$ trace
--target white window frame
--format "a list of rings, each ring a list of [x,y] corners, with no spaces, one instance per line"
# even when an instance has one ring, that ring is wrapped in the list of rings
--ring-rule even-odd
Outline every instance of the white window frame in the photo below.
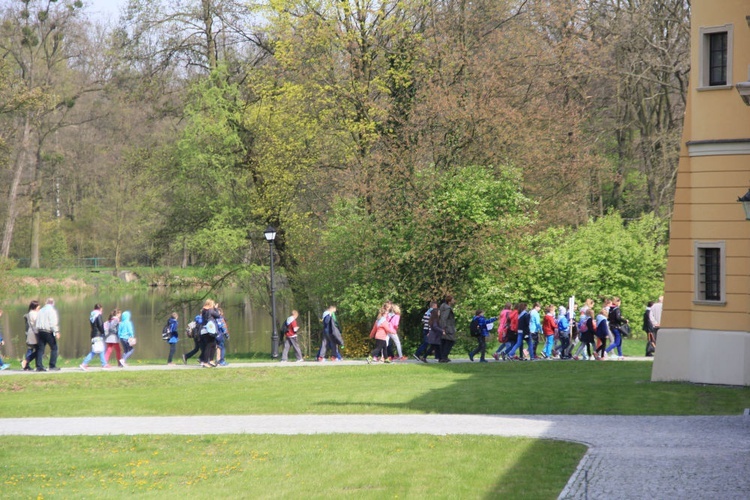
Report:
[[[700,241],[696,241],[694,245],[694,291],[694,304],[702,305],[721,306],[726,305],[726,249],[724,241],[712,241],[708,242]],[[701,271],[702,249],[719,249],[719,278],[720,282],[719,291],[720,296],[718,300],[709,300],[705,298],[705,286],[702,279],[703,275]]]
[[[733,24],[726,24],[721,26],[703,27],[699,29],[700,34],[699,65],[700,70],[697,91],[714,90],[722,90],[733,89]],[[726,72],[727,80],[725,85],[709,85],[710,77],[710,50],[709,35],[718,33],[727,33],[727,65]]]

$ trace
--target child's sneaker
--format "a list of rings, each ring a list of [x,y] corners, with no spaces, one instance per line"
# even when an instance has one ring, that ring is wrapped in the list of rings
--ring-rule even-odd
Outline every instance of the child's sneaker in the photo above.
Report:
[[[7,363],[2,363],[4,364],[0,365],[0,370],[7,370],[11,365]]]
[[[88,371],[88,367],[84,364],[80,364],[82,365],[79,365],[79,368],[83,371]]]

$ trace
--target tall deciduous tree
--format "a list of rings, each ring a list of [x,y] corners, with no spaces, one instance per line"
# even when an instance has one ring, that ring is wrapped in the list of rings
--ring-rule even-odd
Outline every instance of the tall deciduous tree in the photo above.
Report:
[[[21,76],[22,84],[28,92],[37,92],[46,98],[37,107],[24,109],[18,117],[17,127],[21,131],[16,143],[14,173],[8,192],[8,206],[0,254],[7,258],[9,253],[18,209],[19,188],[23,179],[27,176],[31,178],[30,191],[32,208],[31,267],[39,267],[39,250],[40,214],[43,195],[42,186],[45,154],[44,149],[45,143],[55,131],[70,124],[68,113],[82,93],[87,90],[86,84],[80,81],[80,73],[76,73],[77,59],[82,57],[80,44],[76,41],[76,36],[82,36],[81,27],[78,23],[79,14],[83,5],[80,0],[55,2],[34,0],[24,0],[13,6],[9,6],[2,11],[3,22],[1,26],[0,49],[13,60]]]

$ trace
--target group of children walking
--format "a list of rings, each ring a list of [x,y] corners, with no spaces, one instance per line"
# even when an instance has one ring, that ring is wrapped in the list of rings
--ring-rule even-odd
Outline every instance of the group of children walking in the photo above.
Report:
[[[494,359],[507,361],[531,359],[582,359],[586,360],[623,359],[622,350],[622,339],[629,334],[628,320],[622,317],[619,296],[606,300],[599,310],[595,310],[593,300],[588,299],[580,310],[580,315],[576,322],[573,311],[567,311],[565,307],[548,306],[544,308],[544,316],[541,315],[541,305],[535,302],[529,310],[526,303],[520,302],[513,307],[510,303],[506,304],[498,318],[485,319],[483,311],[478,310],[473,320],[480,324],[479,346],[468,354],[472,362],[475,355],[481,354],[480,361],[485,361],[486,337],[490,336],[486,325],[498,321],[498,339],[500,345],[493,355]],[[544,346],[538,355],[538,349],[540,345]],[[608,339],[612,342],[607,348]]]
[[[469,360],[486,362],[487,341],[496,322],[499,346],[492,356],[497,361],[548,359],[622,359],[622,340],[629,332],[628,321],[622,317],[619,297],[612,297],[596,310],[592,299],[586,300],[576,321],[573,311],[550,305],[543,309],[539,303],[534,303],[530,309],[524,301],[516,304],[507,303],[497,317],[486,318],[483,310],[476,311],[469,328],[471,335],[477,338],[477,347],[469,352]],[[86,372],[93,358],[98,357],[102,368],[110,368],[109,360],[114,351],[119,367],[125,367],[134,350],[136,339],[130,311],[112,310],[105,321],[102,315],[102,305],[97,303],[90,314],[91,336],[91,349],[79,366]],[[187,327],[187,336],[194,340],[194,349],[181,357],[184,364],[199,351],[201,367],[225,366],[225,343],[229,335],[222,311],[213,300],[207,299],[199,315]],[[424,362],[432,355],[440,362],[450,362],[449,355],[455,342],[456,329],[453,311],[454,299],[450,296],[439,306],[433,301],[422,319],[423,341],[414,354],[417,360]],[[368,363],[387,363],[393,360],[405,360],[398,332],[401,316],[400,307],[387,300],[380,309],[370,333],[376,344],[367,359]],[[336,308],[332,305],[323,314],[323,336],[316,360],[324,361],[330,348],[333,360],[342,360],[343,338],[335,316]],[[27,328],[27,352],[22,364],[23,370],[30,370],[32,361],[37,360],[36,342],[36,320],[40,304],[33,300],[25,317]],[[297,341],[297,311],[293,311],[282,327],[284,346],[281,361],[287,361],[290,349],[294,350],[297,363],[304,359]],[[178,313],[172,312],[161,335],[169,346],[167,364],[172,365],[179,337]],[[0,359],[0,370],[9,366]]]
[[[89,364],[95,356],[98,356],[102,368],[110,368],[109,360],[112,353],[116,354],[116,360],[121,368],[127,367],[127,360],[132,356],[136,342],[137,344],[130,311],[122,311],[114,308],[110,313],[108,318],[105,322],[102,317],[102,305],[97,303],[91,313],[89,320],[91,327],[91,349],[79,366],[84,371],[88,371]]]
[[[391,344],[396,348],[396,359],[402,361],[407,359],[403,354],[402,348],[398,332],[401,315],[401,311],[399,306],[388,301],[383,304],[379,311],[375,322],[370,333],[370,338],[375,339],[375,347],[371,352],[367,359],[368,363],[380,362],[383,363],[389,363],[394,360],[394,355],[389,355],[388,350]]]

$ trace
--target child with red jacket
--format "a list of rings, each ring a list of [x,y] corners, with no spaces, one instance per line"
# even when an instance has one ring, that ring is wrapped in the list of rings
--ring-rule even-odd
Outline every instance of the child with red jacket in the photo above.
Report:
[[[542,326],[542,331],[545,337],[545,344],[542,356],[546,359],[552,359],[553,355],[554,341],[555,343],[554,337],[557,327],[557,322],[555,318],[555,307],[550,305],[546,307],[545,311],[546,313],[543,319]]]

